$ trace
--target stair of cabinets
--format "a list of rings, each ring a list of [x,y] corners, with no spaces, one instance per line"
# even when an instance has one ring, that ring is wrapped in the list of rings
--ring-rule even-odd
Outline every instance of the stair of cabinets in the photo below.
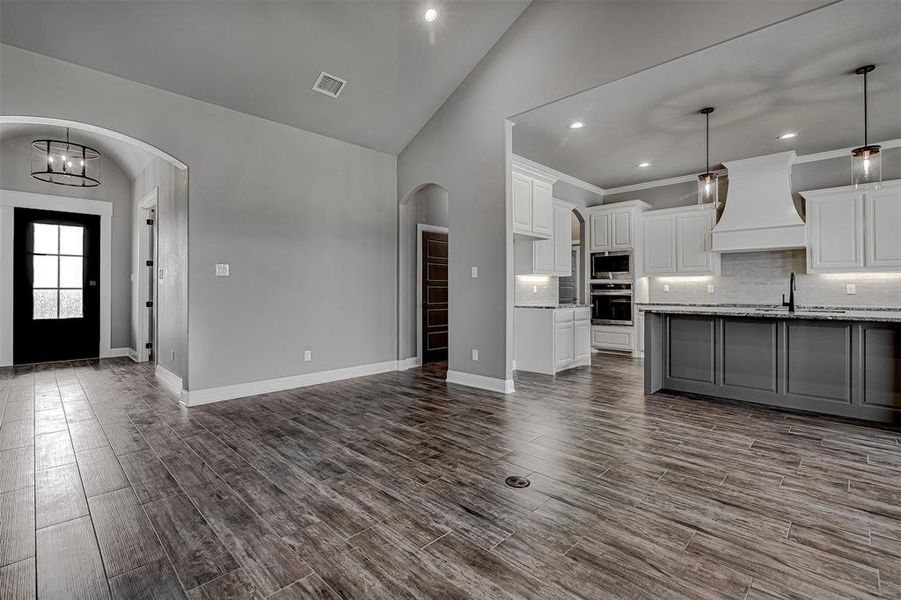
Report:
[[[846,187],[800,192],[807,204],[807,261],[808,273],[863,272],[892,272],[901,271],[901,192],[901,179],[884,182],[880,190],[854,190],[851,186]]]
[[[559,276],[569,276],[572,271],[571,230],[571,213],[576,205],[558,200],[552,200],[552,235],[547,239],[535,240],[523,237],[514,240],[515,273],[518,275],[533,274]]]
[[[631,250],[636,247],[638,235],[637,226],[641,214],[651,206],[639,200],[592,207],[588,209],[589,219],[589,252],[598,252]]]
[[[521,237],[547,239],[553,237],[553,185],[556,181],[535,174],[514,169],[512,176],[513,222],[513,230],[515,237]]]

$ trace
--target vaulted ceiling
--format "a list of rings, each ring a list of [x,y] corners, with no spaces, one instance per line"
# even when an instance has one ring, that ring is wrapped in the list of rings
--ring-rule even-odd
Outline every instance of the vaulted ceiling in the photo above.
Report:
[[[277,2],[245,0],[219,1],[83,1],[5,0],[0,3],[0,42],[302,129],[394,154],[400,151],[490,49],[528,5],[528,0],[482,1],[442,0],[436,3],[441,15],[434,24],[424,22],[425,1],[395,1],[353,2],[331,1]],[[310,90],[321,70],[349,80],[337,99]]]
[[[901,137],[901,2],[872,0],[865,2],[849,1],[835,4],[516,116],[513,132],[513,152],[606,189],[704,171],[705,163],[704,117],[696,113],[704,106],[715,106],[710,122],[710,164],[788,150],[809,154],[863,144],[863,82],[853,69],[873,62],[878,68],[869,77],[871,143]],[[780,141],[779,135],[796,131],[796,138]],[[572,121],[583,121],[583,129],[568,129]],[[651,167],[636,167],[647,160]]]

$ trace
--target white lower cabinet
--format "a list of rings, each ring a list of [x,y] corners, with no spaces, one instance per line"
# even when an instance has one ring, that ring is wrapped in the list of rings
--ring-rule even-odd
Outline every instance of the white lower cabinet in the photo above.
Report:
[[[514,332],[515,344],[514,353],[517,370],[551,374],[576,366],[589,365],[591,359],[590,316],[588,308],[567,308],[561,309],[516,307],[514,314]]]
[[[596,325],[591,327],[591,341],[593,346],[601,349],[605,349],[623,351],[633,351],[634,347],[633,343],[635,334],[634,327],[630,326],[600,326]]]

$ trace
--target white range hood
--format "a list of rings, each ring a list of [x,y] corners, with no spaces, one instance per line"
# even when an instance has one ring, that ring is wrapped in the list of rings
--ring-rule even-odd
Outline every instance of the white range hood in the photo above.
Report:
[[[742,252],[806,248],[806,226],[796,209],[791,194],[791,168],[797,154],[791,151],[723,163],[728,172],[728,192],[724,211],[712,234],[712,250],[716,252]]]

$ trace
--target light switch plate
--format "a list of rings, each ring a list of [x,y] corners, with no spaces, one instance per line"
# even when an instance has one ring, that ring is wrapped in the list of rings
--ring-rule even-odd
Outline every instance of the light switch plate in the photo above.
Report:
[[[304,362],[308,362],[312,361],[312,351],[310,350],[305,350],[304,353]]]
[[[708,284],[707,287],[707,292],[708,294],[712,294],[715,293],[715,288],[713,284]]]
[[[471,269],[471,277],[474,278],[478,278],[478,268],[477,266],[473,266]]]
[[[163,281],[165,276],[165,269],[161,268],[159,269],[158,270],[158,281]]]
[[[217,277],[225,277],[229,276],[229,264],[225,263],[217,263],[215,266],[215,273]]]
[[[670,288],[669,284],[664,284],[663,287],[663,291],[664,293],[668,293],[670,292]]]
[[[479,351],[477,348],[473,348],[472,351],[472,360],[474,361],[478,361],[479,359]]]
[[[856,284],[852,283],[848,283],[850,284],[846,284],[846,294],[851,295],[855,295],[856,293]]]

